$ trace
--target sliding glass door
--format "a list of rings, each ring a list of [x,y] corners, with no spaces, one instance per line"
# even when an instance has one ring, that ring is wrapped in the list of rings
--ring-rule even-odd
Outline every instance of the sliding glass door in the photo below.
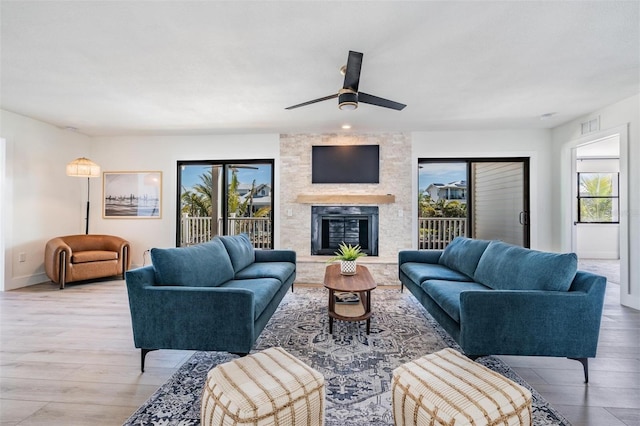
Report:
[[[528,158],[516,161],[474,161],[470,163],[470,180],[471,184],[470,201],[471,237],[488,240],[493,239],[520,246],[529,247],[529,231]]]
[[[481,239],[494,239],[529,248],[529,158],[511,158],[471,159],[459,158],[457,159],[420,159],[418,174],[419,187],[418,200],[418,248],[423,249],[444,249],[455,236],[465,236]]]
[[[231,235],[247,233],[256,248],[273,248],[273,160],[212,161],[178,161],[178,205],[176,246],[185,246],[197,244],[208,241],[216,235]]]

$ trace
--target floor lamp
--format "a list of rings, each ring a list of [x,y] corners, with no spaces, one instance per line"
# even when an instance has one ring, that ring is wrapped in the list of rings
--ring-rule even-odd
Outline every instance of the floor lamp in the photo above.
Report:
[[[100,166],[85,157],[80,157],[67,164],[66,169],[66,173],[68,176],[79,177],[87,177],[87,192],[86,215],[86,224],[85,233],[89,234],[89,222],[90,200],[90,183],[89,179],[93,177],[100,177]]]

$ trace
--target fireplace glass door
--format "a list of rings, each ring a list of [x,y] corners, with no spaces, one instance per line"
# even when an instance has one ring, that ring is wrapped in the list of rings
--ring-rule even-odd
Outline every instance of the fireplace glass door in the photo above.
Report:
[[[371,256],[378,256],[378,207],[360,206],[312,206],[311,241],[311,255],[333,255],[338,249],[340,244],[360,245],[363,252]]]

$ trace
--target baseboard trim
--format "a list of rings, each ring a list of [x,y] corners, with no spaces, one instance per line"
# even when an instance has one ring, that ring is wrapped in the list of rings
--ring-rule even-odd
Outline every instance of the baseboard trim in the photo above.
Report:
[[[37,273],[39,274],[27,275],[18,277],[14,277],[7,281],[5,283],[3,291],[8,291],[43,283],[46,282],[50,282],[49,278],[47,277],[46,273]]]

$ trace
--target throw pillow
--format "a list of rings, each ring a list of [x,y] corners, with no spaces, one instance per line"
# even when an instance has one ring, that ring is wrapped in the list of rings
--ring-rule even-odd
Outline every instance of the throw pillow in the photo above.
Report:
[[[191,286],[196,287],[208,287],[217,286],[232,279],[234,275],[233,267],[227,251],[221,241],[214,239],[209,242],[193,246],[176,248],[151,248],[151,255],[152,262],[155,270],[156,282],[160,285]]]
[[[480,259],[490,242],[486,240],[479,240],[462,237],[455,237],[444,250],[440,258],[438,263],[456,271],[461,272],[469,277],[473,277],[477,266]]]

